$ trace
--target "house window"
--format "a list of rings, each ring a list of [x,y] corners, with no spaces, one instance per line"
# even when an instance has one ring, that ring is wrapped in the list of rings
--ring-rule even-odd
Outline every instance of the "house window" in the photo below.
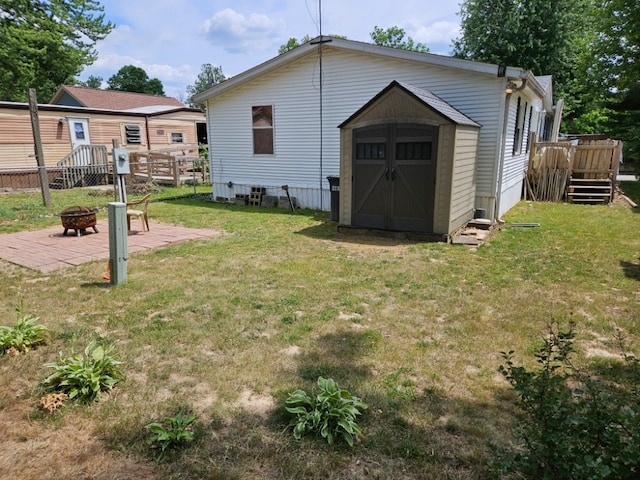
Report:
[[[514,133],[512,150],[512,154],[515,155],[519,153],[519,147],[521,139],[522,134],[520,122],[521,108],[521,97],[518,97],[517,102],[515,118],[515,126]]]
[[[256,106],[252,107],[253,149],[254,147],[254,154],[274,154],[273,107],[274,106],[268,105],[266,106]]]
[[[184,143],[184,139],[183,134],[182,132],[172,132],[171,135],[171,143]]]
[[[526,152],[528,153],[530,150],[530,143],[532,135],[535,132],[532,132],[532,128],[533,110],[533,105],[529,107],[528,130],[529,132],[527,137],[526,146]]]
[[[141,144],[141,136],[140,125],[134,124],[126,124],[125,127],[126,144]]]
[[[82,122],[74,122],[74,128],[75,136],[76,140],[85,140],[85,134],[83,124]]]

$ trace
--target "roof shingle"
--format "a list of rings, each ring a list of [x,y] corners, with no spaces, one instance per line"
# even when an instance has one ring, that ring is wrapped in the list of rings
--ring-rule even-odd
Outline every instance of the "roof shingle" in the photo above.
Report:
[[[161,105],[166,106],[171,106],[177,108],[185,108],[184,104],[175,98],[138,93],[109,90],[103,90],[76,86],[62,85],[51,100],[50,104],[58,104],[65,93],[77,100],[83,106],[89,108],[116,110],[128,110],[142,107],[157,106]]]

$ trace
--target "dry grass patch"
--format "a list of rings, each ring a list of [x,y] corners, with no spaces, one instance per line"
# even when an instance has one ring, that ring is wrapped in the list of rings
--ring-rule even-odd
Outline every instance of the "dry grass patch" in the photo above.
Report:
[[[55,443],[57,461],[42,449],[34,467],[44,476],[49,459],[61,478],[82,477],[83,472],[110,462],[114,478],[129,468],[138,478],[311,479],[417,478],[450,479],[489,478],[487,439],[509,438],[515,415],[509,387],[497,372],[500,351],[515,350],[529,363],[546,324],[553,318],[574,318],[582,358],[598,349],[611,350],[606,341],[616,324],[635,336],[640,285],[631,265],[638,264],[639,238],[627,232],[637,231],[640,216],[623,207],[592,207],[523,203],[511,212],[507,221],[541,223],[540,229],[504,228],[476,251],[444,245],[340,235],[324,213],[311,212],[290,213],[214,204],[189,198],[153,204],[155,219],[229,232],[219,238],[176,245],[130,257],[127,285],[107,289],[94,281],[104,267],[98,262],[47,275],[0,264],[0,316],[11,317],[19,298],[26,313],[40,316],[52,333],[52,343],[20,357],[0,357],[0,419],[12,434],[0,441],[0,451],[25,453],[18,435]],[[37,385],[44,373],[43,364],[55,360],[58,351],[68,351],[71,344],[84,345],[93,338],[115,341],[126,377],[107,398],[87,407],[64,406],[51,418],[39,412]],[[320,375],[332,378],[370,405],[361,423],[365,438],[353,448],[323,445],[310,439],[294,442],[282,407],[288,393],[299,388],[310,389]],[[203,431],[193,446],[179,454],[158,473],[147,448],[144,425],[173,413],[183,405],[199,415]],[[74,428],[91,453],[71,462],[76,450]],[[13,454],[0,457],[0,473],[12,468]],[[26,480],[45,477],[27,473]]]

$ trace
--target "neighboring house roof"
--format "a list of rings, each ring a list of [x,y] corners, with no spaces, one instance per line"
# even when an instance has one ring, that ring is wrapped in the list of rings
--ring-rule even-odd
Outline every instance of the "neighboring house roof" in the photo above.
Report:
[[[421,63],[427,65],[449,68],[497,77],[504,77],[514,80],[527,80],[529,87],[542,97],[548,94],[547,89],[540,84],[537,77],[527,70],[515,67],[507,67],[427,53],[423,53],[388,47],[384,47],[373,44],[344,39],[324,37],[318,37],[281,55],[280,55],[193,96],[192,100],[197,103],[203,102],[207,99],[218,94],[232,89],[250,80],[296,60],[308,54],[317,54],[318,44],[322,42],[325,48],[334,48],[366,54]]]
[[[404,91],[425,105],[441,115],[453,123],[457,124],[478,127],[482,126],[471,119],[442,99],[428,91],[405,83],[394,80],[379,93],[339,126],[341,128],[348,123],[375,102],[387,92],[391,89],[397,87]]]
[[[76,106],[99,109],[117,110],[122,111],[144,107],[152,107],[169,106],[175,108],[186,108],[184,104],[175,98],[130,92],[126,92],[111,90],[104,90],[75,86],[63,85],[58,90],[49,103],[54,104]]]
[[[53,104],[38,104],[38,109],[44,111],[56,111],[62,114],[99,114],[115,116],[119,115],[124,116],[151,117],[167,113],[180,112],[195,112],[202,113],[201,109],[186,107],[187,106],[178,107],[164,106],[152,109],[154,111],[146,111],[146,109],[119,110],[95,108],[88,108],[84,107]],[[18,102],[0,101],[0,108],[23,110],[29,110],[30,107],[28,103]]]

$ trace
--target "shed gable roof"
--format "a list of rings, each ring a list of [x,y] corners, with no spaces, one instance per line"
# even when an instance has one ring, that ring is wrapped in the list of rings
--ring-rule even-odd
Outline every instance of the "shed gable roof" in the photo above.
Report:
[[[65,93],[72,97],[81,105],[88,108],[115,110],[123,111],[145,107],[164,107],[165,111],[167,107],[180,108],[185,108],[186,106],[175,98],[138,93],[96,89],[85,87],[62,85],[49,103],[58,105]]]
[[[339,126],[340,129],[349,123],[381,98],[390,90],[394,88],[398,88],[417,100],[424,105],[455,124],[479,127],[480,129],[481,125],[471,119],[442,99],[427,90],[394,80],[386,87],[359,109]]]

